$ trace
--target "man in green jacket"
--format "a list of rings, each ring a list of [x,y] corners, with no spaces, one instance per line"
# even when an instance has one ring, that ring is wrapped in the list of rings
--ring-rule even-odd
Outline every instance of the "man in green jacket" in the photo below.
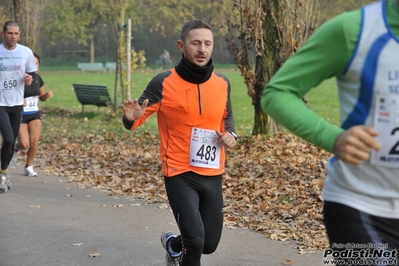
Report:
[[[333,254],[336,259],[341,259],[349,265],[354,260],[364,260],[367,256],[367,261],[356,261],[357,265],[380,265],[382,260],[392,260],[397,265],[396,251],[399,247],[399,80],[399,1],[377,1],[353,12],[344,13],[323,24],[300,50],[285,63],[271,80],[263,93],[261,101],[263,110],[281,124],[305,140],[334,154],[327,166],[328,175],[325,181],[323,192],[324,204],[324,220],[332,250],[325,252],[326,257]],[[317,86],[323,81],[332,77],[336,77],[339,94],[341,127],[338,127],[328,122],[305,106],[301,99],[310,89]],[[362,249],[379,253],[359,253]],[[342,252],[352,251],[351,255],[345,257]],[[388,257],[380,256],[385,250]]]

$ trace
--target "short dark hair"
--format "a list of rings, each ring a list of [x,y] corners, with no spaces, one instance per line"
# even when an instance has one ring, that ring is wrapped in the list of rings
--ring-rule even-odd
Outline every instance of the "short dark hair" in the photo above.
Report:
[[[186,23],[183,27],[181,33],[181,40],[184,42],[187,37],[188,36],[190,31],[196,29],[208,29],[212,32],[212,28],[205,22],[201,20],[192,20],[187,22]]]
[[[38,60],[40,66],[40,55],[36,53],[32,53],[34,54],[34,58],[35,56]]]
[[[19,27],[19,23],[15,21],[8,21],[4,23],[3,28],[3,32],[7,32],[9,26],[15,27]]]

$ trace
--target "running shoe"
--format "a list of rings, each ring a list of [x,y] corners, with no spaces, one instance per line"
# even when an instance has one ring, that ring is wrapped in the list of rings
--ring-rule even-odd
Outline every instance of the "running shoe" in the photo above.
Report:
[[[169,242],[172,238],[176,238],[176,235],[169,231],[165,232],[161,235],[161,242],[164,249],[166,250],[165,263],[166,266],[180,266],[180,260],[181,252],[176,254],[175,256],[172,256],[169,251],[169,245],[168,247]]]
[[[8,175],[4,173],[0,173],[0,193],[6,192],[11,189],[12,189],[12,185],[10,181],[9,180]]]
[[[30,177],[38,176],[37,175],[37,174],[34,170],[32,166],[27,166],[29,167],[25,167],[25,175],[29,176]]]

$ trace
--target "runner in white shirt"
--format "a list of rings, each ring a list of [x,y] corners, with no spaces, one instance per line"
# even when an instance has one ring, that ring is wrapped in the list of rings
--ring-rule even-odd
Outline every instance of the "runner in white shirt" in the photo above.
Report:
[[[3,42],[0,46],[0,132],[2,136],[2,141],[0,163],[1,163],[0,176],[0,192],[5,192],[12,187],[8,177],[8,167],[12,158],[16,139],[19,131],[22,115],[24,99],[24,87],[31,84],[37,69],[33,53],[28,47],[21,45],[17,43],[20,37],[19,24],[14,21],[7,21],[4,25],[1,34],[3,38]]]

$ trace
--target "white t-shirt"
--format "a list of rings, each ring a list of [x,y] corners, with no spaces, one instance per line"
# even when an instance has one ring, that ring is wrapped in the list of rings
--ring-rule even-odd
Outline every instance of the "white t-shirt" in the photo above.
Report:
[[[31,49],[23,45],[17,44],[16,48],[12,50],[6,49],[2,43],[0,46],[0,106],[10,106],[23,105],[24,97],[24,86],[25,88],[24,77],[25,73],[29,73],[37,71],[37,68],[33,53]]]
[[[355,125],[364,125],[374,127],[380,134],[376,139],[381,145],[381,152],[372,152],[372,159],[357,165],[346,163],[334,157],[327,165],[328,176],[324,183],[323,198],[327,201],[337,202],[369,214],[381,217],[399,219],[399,141],[399,89],[399,79],[395,75],[399,70],[398,65],[399,43],[386,22],[385,1],[380,1],[366,6],[362,11],[363,16],[362,27],[359,41],[354,55],[346,73],[338,77],[341,116],[343,129],[347,129]]]

